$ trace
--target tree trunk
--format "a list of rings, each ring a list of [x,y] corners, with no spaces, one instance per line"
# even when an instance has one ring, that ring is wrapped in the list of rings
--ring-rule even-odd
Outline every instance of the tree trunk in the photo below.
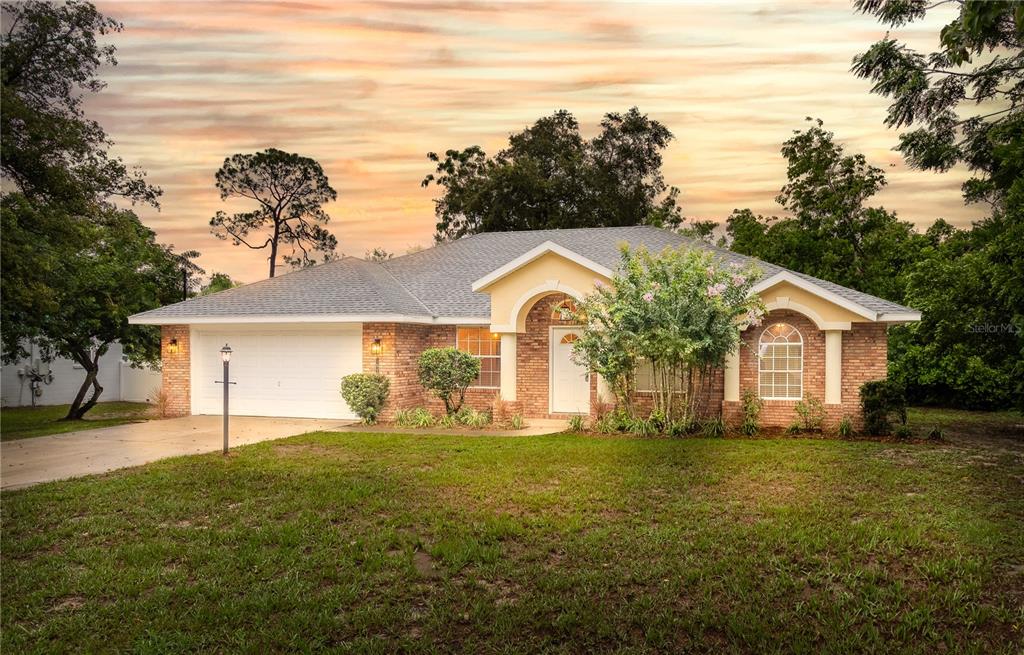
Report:
[[[276,259],[280,233],[280,222],[275,216],[273,234],[270,246],[271,250],[269,266],[269,277],[272,278],[275,276],[276,264]]]
[[[61,420],[81,420],[87,412],[94,407],[103,391],[103,387],[98,383],[98,361],[104,348],[100,347],[95,350],[95,354],[92,358],[85,352],[76,353],[74,358],[76,362],[83,366],[87,373],[85,379],[72,403],[66,416]],[[88,401],[83,402],[90,386],[94,387],[93,392]]]

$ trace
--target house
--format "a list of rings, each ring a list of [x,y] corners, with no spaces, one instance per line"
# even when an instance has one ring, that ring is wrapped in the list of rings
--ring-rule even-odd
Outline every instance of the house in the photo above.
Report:
[[[42,361],[38,347],[33,343],[26,342],[25,346],[30,354],[28,358],[0,367],[0,404],[5,407],[56,405],[71,404],[86,377],[85,369],[71,359],[58,357],[49,362]],[[98,382],[104,389],[100,402],[115,401],[152,402],[154,393],[161,388],[161,373],[157,370],[133,367],[124,360],[121,344],[113,343],[99,361]],[[33,386],[33,372],[39,374]]]
[[[353,418],[339,393],[340,378],[354,372],[379,372],[392,378],[391,395],[385,412],[434,403],[417,382],[417,359],[424,348],[455,345],[481,359],[481,374],[466,396],[471,407],[489,407],[498,395],[528,418],[594,413],[608,395],[604,383],[569,359],[579,329],[563,311],[593,289],[596,281],[608,282],[618,264],[622,242],[656,251],[681,246],[709,249],[724,261],[746,263],[751,259],[654,227],[638,226],[479,234],[381,263],[348,258],[132,316],[131,323],[162,326],[163,385],[175,414],[219,414],[222,406],[220,349],[227,343],[232,349],[232,412],[243,415]],[[759,261],[763,276],[755,288],[770,311],[763,325],[745,330],[742,346],[714,376],[706,406],[730,419],[739,413],[741,389],[756,389],[765,400],[764,423],[787,426],[799,398],[813,396],[823,401],[829,420],[857,416],[861,383],[886,376],[887,326],[920,319],[919,313],[902,305]],[[641,374],[638,394],[645,392]]]

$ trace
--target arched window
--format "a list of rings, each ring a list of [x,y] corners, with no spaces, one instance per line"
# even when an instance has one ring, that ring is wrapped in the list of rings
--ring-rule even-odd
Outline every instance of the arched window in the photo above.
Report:
[[[567,333],[561,338],[560,343],[565,344],[572,344],[576,342],[579,338],[576,334],[572,333]]]
[[[554,320],[572,320],[576,313],[577,307],[574,301],[570,299],[565,299],[553,306],[551,317]]]
[[[785,323],[776,323],[767,327],[760,336],[758,352],[759,366],[759,395],[765,399],[798,400],[802,398],[802,380],[803,346],[801,334],[792,326]]]

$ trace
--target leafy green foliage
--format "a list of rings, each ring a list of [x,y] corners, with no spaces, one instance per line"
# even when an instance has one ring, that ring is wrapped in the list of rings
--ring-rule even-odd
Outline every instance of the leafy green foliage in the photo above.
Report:
[[[480,360],[467,353],[451,347],[426,349],[420,356],[418,364],[418,378],[421,385],[442,400],[445,406],[446,414],[451,415],[456,413],[462,408],[467,387],[479,376]]]
[[[752,389],[745,389],[741,396],[741,403],[743,418],[740,426],[740,430],[744,435],[751,436],[755,436],[760,430],[760,413],[763,407],[764,402],[760,397],[757,392]]]
[[[913,432],[909,425],[905,424],[899,424],[893,432],[893,436],[897,439],[902,440],[908,440],[913,438]]]
[[[573,432],[580,432],[584,431],[585,427],[585,423],[583,415],[574,415],[569,418],[568,425],[568,431]]]
[[[877,436],[884,436],[890,434],[892,427],[892,420],[896,419],[900,425],[905,425],[907,420],[907,407],[904,389],[899,383],[891,380],[877,380],[864,383],[860,389],[860,401],[865,431],[868,435]]]
[[[428,409],[421,407],[410,409],[403,409],[395,412],[394,420],[394,424],[399,427],[424,428],[435,426],[436,420]]]
[[[201,288],[200,295],[206,295],[222,291],[242,285],[244,283],[232,279],[227,273],[214,272],[211,275],[208,283]]]
[[[942,441],[944,437],[943,431],[938,427],[936,426],[931,428],[927,434],[927,439],[930,441]]]
[[[375,424],[388,399],[390,388],[390,381],[387,376],[378,374],[356,373],[344,377],[341,382],[341,394],[351,410],[367,424]]]
[[[443,157],[429,152],[428,159],[438,165],[423,181],[424,188],[433,184],[443,189],[443,195],[435,201],[437,221],[436,240],[445,241],[480,232],[649,224],[676,227],[682,220],[677,201],[679,190],[666,184],[661,173],[662,153],[673,136],[660,122],[650,119],[634,107],[624,114],[610,113],[603,118],[599,134],[589,141],[582,138],[577,121],[569,111],[559,110],[509,138],[509,146],[491,158],[478,146],[446,151]]]
[[[701,428],[702,436],[706,438],[719,438],[724,437],[726,430],[723,420],[719,417],[706,418],[701,423]]]
[[[825,414],[824,408],[821,400],[813,396],[809,395],[796,403],[794,409],[800,419],[802,430],[810,432],[821,431],[824,422]]]
[[[280,248],[287,245],[291,250],[283,255],[283,262],[298,267],[316,264],[314,252],[322,253],[322,262],[335,258],[336,238],[323,227],[331,220],[321,205],[338,198],[320,164],[313,159],[271,148],[251,154],[236,154],[226,159],[214,177],[222,200],[240,197],[256,202],[256,209],[231,215],[219,210],[210,221],[211,232],[217,237],[256,250],[269,249],[269,277],[274,277]]]
[[[633,250],[623,247],[622,262],[610,285],[601,284],[579,303],[577,317],[583,324],[583,334],[574,346],[573,356],[578,362],[601,375],[625,407],[630,407],[636,366],[641,361],[650,362],[654,371],[655,409],[663,424],[668,421],[693,416],[700,386],[710,384],[710,370],[723,365],[727,355],[739,346],[741,330],[761,319],[763,307],[749,289],[760,274],[755,269],[726,265],[713,254],[701,249],[668,249],[656,255],[641,249]]]
[[[523,415],[519,413],[515,413],[510,417],[509,422],[510,427],[515,430],[522,430],[525,426],[525,421]]]
[[[961,163],[976,175],[963,185],[966,200],[1004,201],[1009,187],[1024,176],[1021,137],[1024,130],[1024,12],[1018,2],[992,0],[959,2],[956,17],[941,30],[938,50],[923,55],[889,35],[853,59],[853,72],[874,83],[871,91],[891,100],[885,125],[902,130],[897,148],[912,167],[943,172]],[[925,18],[929,10],[944,3],[929,4],[920,0],[908,1],[855,0],[855,7],[894,28]]]
[[[0,44],[0,105],[4,106],[0,118],[0,163],[5,178],[35,204],[59,204],[72,215],[88,212],[95,202],[118,197],[154,205],[162,191],[148,184],[140,171],[130,171],[127,165],[107,152],[111,143],[100,124],[84,115],[83,104],[86,97],[102,90],[106,84],[96,76],[101,65],[116,65],[115,46],[99,44],[98,38],[121,31],[123,25],[100,14],[92,3],[77,1],[58,3],[31,1],[2,3],[4,30]]]
[[[915,259],[918,251],[933,241],[915,232],[911,223],[898,220],[895,215],[879,207],[870,207],[865,203],[887,184],[883,171],[867,162],[863,154],[847,154],[832,132],[826,131],[820,119],[805,130],[797,132],[783,144],[782,153],[787,162],[787,180],[776,199],[789,216],[785,218],[758,216],[748,209],[736,210],[727,220],[727,232],[732,250],[898,302],[904,295],[903,280],[896,274]]]
[[[477,429],[481,429],[492,423],[492,415],[487,411],[482,411],[470,408],[465,408],[456,415],[460,422],[468,427]]]
[[[853,422],[849,416],[844,415],[841,419],[837,427],[837,435],[843,439],[850,438],[853,436],[854,432]]]

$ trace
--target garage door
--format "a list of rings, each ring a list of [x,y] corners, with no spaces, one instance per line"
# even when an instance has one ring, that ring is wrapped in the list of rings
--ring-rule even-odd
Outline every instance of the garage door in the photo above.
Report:
[[[340,395],[340,379],[346,375],[362,371],[361,324],[345,324],[322,328],[255,328],[243,325],[237,328],[195,329],[192,335],[192,379],[193,411],[202,414],[222,414],[223,386],[214,382],[222,378],[221,348],[227,343],[233,350],[230,364],[231,378],[236,384],[231,386],[230,413],[236,415],[325,418],[356,418]]]

